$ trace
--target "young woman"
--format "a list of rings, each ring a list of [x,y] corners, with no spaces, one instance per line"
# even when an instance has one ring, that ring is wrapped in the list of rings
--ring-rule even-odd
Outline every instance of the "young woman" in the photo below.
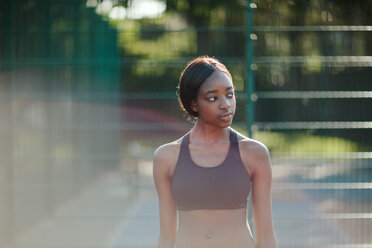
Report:
[[[189,62],[179,78],[179,101],[183,110],[196,119],[196,123],[190,131],[178,140],[161,146],[154,152],[153,176],[158,194],[160,218],[160,233],[158,241],[158,248],[277,248],[277,244],[272,224],[271,183],[271,164],[268,150],[262,143],[248,138],[235,131],[230,127],[235,112],[236,102],[232,78],[226,67],[216,59],[205,56],[197,58]],[[256,236],[254,242],[247,221],[247,196],[252,189],[252,202]]]

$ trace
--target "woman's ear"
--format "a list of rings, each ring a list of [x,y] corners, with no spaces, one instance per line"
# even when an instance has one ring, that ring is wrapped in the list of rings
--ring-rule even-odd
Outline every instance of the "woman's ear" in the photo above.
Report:
[[[191,108],[194,112],[198,112],[198,110],[197,105],[195,100],[192,100],[191,103]]]

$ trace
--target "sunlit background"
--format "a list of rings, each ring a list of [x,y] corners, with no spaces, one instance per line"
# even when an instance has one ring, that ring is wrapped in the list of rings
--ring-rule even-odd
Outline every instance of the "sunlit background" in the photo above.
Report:
[[[176,92],[179,74],[189,60],[200,55],[215,56],[227,65],[232,74],[237,92],[237,111],[233,125],[235,129],[266,144],[271,153],[273,166],[273,218],[279,246],[285,248],[324,247],[372,247],[372,0],[325,1],[317,0],[258,0],[254,2],[240,0],[2,0],[0,7],[0,248],[50,248],[155,247],[159,231],[157,198],[152,179],[152,158],[155,147],[181,137],[192,126],[179,109]]]

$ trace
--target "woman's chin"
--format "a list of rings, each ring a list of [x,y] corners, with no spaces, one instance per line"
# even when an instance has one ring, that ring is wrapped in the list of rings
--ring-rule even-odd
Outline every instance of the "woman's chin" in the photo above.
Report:
[[[221,127],[225,128],[231,126],[232,122],[232,120],[228,121],[226,121],[221,123],[221,125],[220,123]]]

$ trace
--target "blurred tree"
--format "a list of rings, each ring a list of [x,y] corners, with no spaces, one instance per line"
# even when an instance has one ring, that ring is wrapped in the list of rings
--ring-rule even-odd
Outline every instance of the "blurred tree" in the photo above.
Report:
[[[339,27],[371,25],[372,0],[321,1],[317,0],[255,0],[257,7],[253,13],[253,22],[258,38],[254,43],[254,51],[257,68],[255,72],[257,91],[309,91],[324,90],[328,91],[369,90],[370,66],[358,66],[358,61],[352,61],[353,56],[370,56],[372,52],[372,31],[337,31],[331,30]],[[111,21],[119,28],[119,43],[122,59],[122,90],[128,92],[145,92],[174,91],[180,71],[186,61],[193,57],[208,54],[221,59],[233,72],[239,90],[243,90],[245,58],[245,8],[247,1],[243,0],[226,1],[222,0],[162,0],[166,5],[166,11],[157,18],[146,18],[134,20],[129,18],[119,21]],[[339,102],[331,100],[319,107],[319,101],[311,99],[298,99],[289,101],[279,100],[259,100],[257,105],[256,121],[266,121],[355,120],[359,118],[356,112],[351,110],[363,100],[354,99],[352,104],[348,105],[350,114],[345,118],[345,110],[338,108]],[[128,7],[137,0],[128,0],[122,5]],[[370,116],[364,109],[363,116]]]
[[[167,8],[167,12],[175,12],[181,14],[193,28],[197,30],[196,54],[200,55],[205,54],[220,56],[237,56],[242,57],[244,54],[244,45],[245,41],[244,36],[241,32],[232,32],[232,27],[244,27],[244,9],[245,1],[239,0],[232,0],[228,1],[222,0],[207,0],[203,1],[189,0],[166,0]],[[234,40],[234,45],[227,48],[229,44],[225,44],[227,40]],[[217,32],[212,32],[213,28],[217,29]],[[211,31],[207,28],[212,28]],[[226,39],[228,37],[231,39]],[[218,44],[213,44],[214,42]]]

